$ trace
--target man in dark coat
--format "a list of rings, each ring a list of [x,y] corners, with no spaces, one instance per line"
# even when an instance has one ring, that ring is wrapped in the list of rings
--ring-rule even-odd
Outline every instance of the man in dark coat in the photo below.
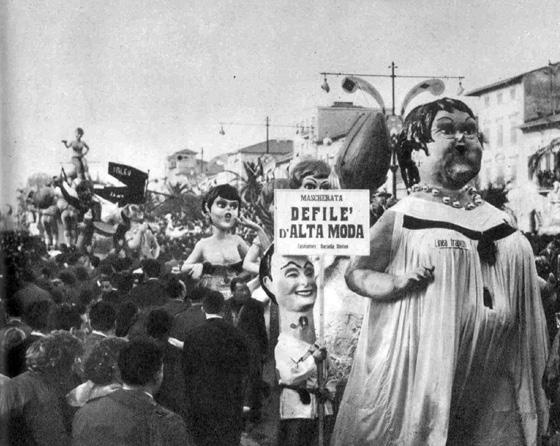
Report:
[[[250,410],[250,418],[256,421],[260,419],[262,403],[262,389],[263,385],[262,376],[263,361],[265,360],[268,348],[268,340],[264,317],[264,311],[262,303],[252,298],[245,278],[240,276],[233,279],[230,285],[232,297],[225,302],[224,320],[231,323],[243,332],[246,336],[249,349],[250,365],[247,387],[246,403]]]
[[[4,383],[0,391],[0,438],[4,444],[15,446],[33,446],[70,445],[71,414],[65,400],[66,394],[79,383],[74,380],[75,368],[82,353],[82,346],[78,339],[67,332],[59,331],[40,338],[27,349],[27,371]]]
[[[143,261],[142,268],[143,271],[146,276],[146,280],[141,284],[131,290],[130,295],[130,300],[134,303],[141,309],[149,307],[155,307],[165,305],[169,300],[165,287],[160,279],[161,267],[160,263],[154,259],[147,259]]]
[[[189,419],[188,425],[198,446],[233,446],[239,445],[243,424],[242,417],[245,383],[249,367],[249,358],[246,337],[240,330],[223,320],[224,298],[220,292],[209,290],[203,301],[203,306],[207,320],[202,324],[194,328],[186,336],[183,351],[183,368],[185,376]]]
[[[188,446],[193,444],[189,438],[183,421],[180,416],[166,409],[155,402],[153,396],[157,391],[163,379],[163,353],[155,342],[145,339],[139,339],[130,342],[119,354],[118,364],[124,387],[103,397],[91,400],[76,413],[73,424],[72,434],[74,446],[110,446],[115,445],[126,446],[147,445],[152,446],[167,445]]]

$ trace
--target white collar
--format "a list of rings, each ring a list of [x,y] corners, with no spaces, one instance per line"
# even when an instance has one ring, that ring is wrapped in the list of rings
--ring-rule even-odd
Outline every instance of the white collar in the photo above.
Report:
[[[218,314],[210,314],[206,313],[206,318],[207,320],[212,319],[223,319],[223,316],[222,316]]]
[[[91,334],[95,334],[99,335],[103,337],[107,337],[109,336],[105,333],[97,330],[92,330]]]
[[[131,387],[123,383],[122,388],[124,390],[131,391],[138,390],[140,389],[134,388],[136,387]],[[154,399],[152,394],[145,390],[141,390],[144,393],[149,396],[152,400]]]

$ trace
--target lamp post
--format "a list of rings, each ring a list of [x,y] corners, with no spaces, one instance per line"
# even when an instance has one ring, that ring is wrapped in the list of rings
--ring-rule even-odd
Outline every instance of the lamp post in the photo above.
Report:
[[[391,149],[392,153],[390,169],[392,173],[392,189],[393,197],[396,198],[397,192],[397,171],[399,167],[397,160],[397,137],[402,129],[403,122],[403,118],[406,108],[412,99],[423,92],[428,91],[434,95],[441,95],[445,89],[442,79],[457,79],[459,82],[458,91],[458,95],[462,94],[463,90],[462,83],[464,76],[457,76],[441,75],[435,76],[413,75],[399,75],[395,74],[395,69],[398,68],[393,61],[390,66],[390,74],[361,74],[337,72],[323,72],[319,73],[324,77],[324,81],[321,87],[327,94],[330,90],[327,80],[327,76],[345,76],[342,83],[342,88],[349,93],[353,93],[359,89],[369,94],[379,105],[386,118],[391,138]],[[395,78],[412,78],[425,79],[409,90],[403,101],[399,115],[396,114],[395,93]],[[382,97],[375,87],[361,77],[391,78],[391,114],[387,114]]]

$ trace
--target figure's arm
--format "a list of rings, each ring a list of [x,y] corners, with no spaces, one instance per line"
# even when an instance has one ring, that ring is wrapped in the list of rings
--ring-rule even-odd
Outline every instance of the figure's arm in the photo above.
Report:
[[[249,247],[247,243],[239,236],[237,236],[238,238],[238,251],[241,258],[243,261],[246,256],[249,250]]]
[[[316,365],[313,354],[307,354],[305,359],[301,360],[303,358],[292,358],[293,353],[277,348],[275,353],[276,367],[281,383],[282,384],[293,386],[305,383],[309,377],[316,373]]]
[[[243,261],[243,269],[248,272],[256,275],[259,271],[260,263],[260,248],[258,244],[253,243],[249,249]]]
[[[202,263],[204,259],[203,254],[203,248],[202,244],[203,240],[199,240],[196,244],[193,250],[189,256],[182,265],[181,270],[183,272],[187,272],[193,279],[197,279],[201,277],[203,269],[203,263]]]
[[[433,279],[433,268],[429,265],[425,265],[401,275],[395,275],[384,272],[389,264],[391,257],[391,250],[395,217],[394,211],[387,211],[370,230],[370,255],[357,257],[351,262],[346,272],[346,281],[349,288],[359,294],[376,300],[387,301],[401,298],[409,291],[418,291],[424,289]]]
[[[90,150],[89,146],[83,141],[82,140],[83,147],[84,145],[85,150],[83,154],[83,156],[87,155]]]
[[[67,143],[69,142],[66,140],[61,140],[61,141],[64,145],[67,148],[71,147],[71,143]]]

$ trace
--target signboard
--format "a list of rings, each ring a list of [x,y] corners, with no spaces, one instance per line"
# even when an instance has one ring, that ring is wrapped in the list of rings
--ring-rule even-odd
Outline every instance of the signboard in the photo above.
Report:
[[[343,255],[369,255],[370,249],[369,224],[369,190],[289,190],[279,189],[274,191],[275,197],[275,251],[284,255],[316,255],[320,254]]]
[[[136,204],[142,204],[145,198],[144,196],[146,184],[148,178],[148,174],[133,167],[126,165],[117,163],[109,162],[108,167],[108,173],[115,178],[126,185],[126,187],[108,187],[103,191],[97,193],[111,202],[118,203],[120,207],[127,203]]]

